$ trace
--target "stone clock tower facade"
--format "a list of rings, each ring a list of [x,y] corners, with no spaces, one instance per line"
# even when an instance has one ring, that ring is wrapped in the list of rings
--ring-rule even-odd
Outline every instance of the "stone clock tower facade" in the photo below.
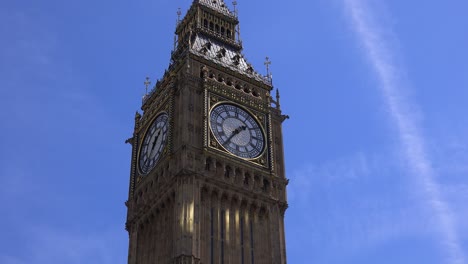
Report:
[[[142,108],[143,114],[136,113],[133,137],[127,141],[132,145],[131,169],[126,228],[130,238],[128,264],[180,263],[189,264],[277,264],[286,264],[284,216],[287,207],[286,188],[288,181],[285,176],[282,133],[282,122],[288,117],[281,114],[278,93],[273,100],[271,93],[273,89],[271,77],[258,74],[243,56],[238,27],[239,23],[236,12],[230,11],[222,0],[194,0],[185,17],[179,21],[176,30],[177,40],[169,67],[163,76],[143,99]]]

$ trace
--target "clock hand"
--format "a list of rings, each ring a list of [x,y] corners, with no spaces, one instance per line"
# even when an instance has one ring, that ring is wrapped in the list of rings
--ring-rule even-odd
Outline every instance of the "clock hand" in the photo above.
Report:
[[[146,165],[148,162],[148,166],[151,161],[151,157],[154,149],[156,145],[156,144],[161,132],[161,130],[159,130],[158,133],[155,138],[153,142],[154,143],[150,143],[152,146],[148,153],[148,157],[144,164]]]
[[[161,132],[160,130],[154,139],[152,143],[151,142],[148,144],[152,146],[150,147],[152,148],[148,149],[148,157],[147,161],[149,162],[155,146],[156,146],[156,141],[157,143],[159,135]]]
[[[159,130],[158,133],[155,138],[152,144],[151,151],[150,149],[150,154],[153,152],[154,148],[155,147],[161,132],[161,130]]]
[[[229,142],[230,142],[231,139],[242,131],[245,130],[246,130],[247,126],[243,125],[244,126],[239,126],[238,128],[234,130],[230,137],[227,139],[223,145],[224,145]]]

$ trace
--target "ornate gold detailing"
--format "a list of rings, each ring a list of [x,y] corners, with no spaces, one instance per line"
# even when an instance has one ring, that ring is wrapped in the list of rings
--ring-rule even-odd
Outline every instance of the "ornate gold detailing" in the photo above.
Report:
[[[256,116],[258,120],[262,122],[263,124],[264,120],[264,116],[263,115],[259,115],[257,114]]]
[[[268,131],[269,129],[268,139],[269,145],[268,143],[270,162],[270,168],[272,172],[275,170],[274,154],[273,145],[272,147],[273,139],[273,132],[271,115],[268,115]]]

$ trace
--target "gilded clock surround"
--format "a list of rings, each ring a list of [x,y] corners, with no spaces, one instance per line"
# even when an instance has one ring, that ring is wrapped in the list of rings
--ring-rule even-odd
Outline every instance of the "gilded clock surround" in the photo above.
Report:
[[[208,123],[206,128],[209,135],[208,139],[209,143],[209,147],[225,154],[257,165],[266,166],[266,161],[268,157],[267,153],[269,148],[267,133],[265,133],[266,123],[264,122],[265,118],[265,114],[259,113],[254,113],[249,109],[238,104],[230,101],[223,100],[216,96],[211,96],[211,102],[210,107],[207,114],[208,118]],[[225,148],[219,142],[213,134],[211,130],[211,120],[209,117],[210,114],[215,107],[222,104],[229,104],[237,106],[245,111],[254,118],[254,120],[258,123],[264,138],[264,144],[263,148],[261,152],[257,157],[253,158],[243,158],[236,155],[230,152]]]

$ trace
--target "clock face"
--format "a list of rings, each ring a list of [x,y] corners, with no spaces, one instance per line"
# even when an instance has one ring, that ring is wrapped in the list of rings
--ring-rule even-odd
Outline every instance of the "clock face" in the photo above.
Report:
[[[165,112],[156,118],[148,129],[143,140],[140,152],[139,161],[139,165],[141,172],[145,174],[151,171],[157,163],[163,151],[167,141],[168,131],[168,116]]]
[[[210,113],[210,128],[216,139],[223,148],[236,156],[246,159],[253,159],[259,157],[263,152],[265,145],[265,139],[263,131],[254,117],[245,110],[237,106],[228,103],[215,106]]]

